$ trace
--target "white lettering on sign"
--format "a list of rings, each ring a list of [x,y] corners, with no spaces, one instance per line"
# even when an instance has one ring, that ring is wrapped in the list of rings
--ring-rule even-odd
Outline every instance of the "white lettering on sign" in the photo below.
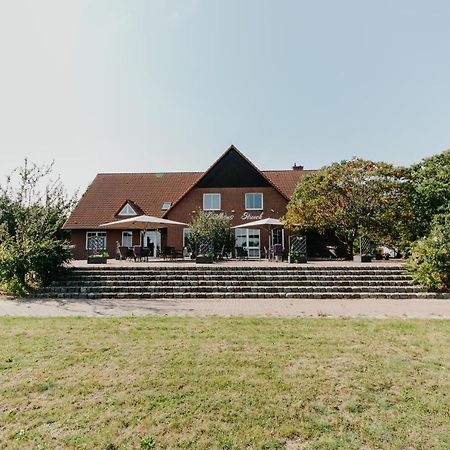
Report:
[[[214,214],[214,216],[220,218],[220,219],[224,218],[229,220],[230,222],[234,219],[234,215],[233,214],[229,214],[226,212],[222,212],[218,214]]]
[[[241,219],[242,220],[259,220],[263,219],[263,214],[264,214],[263,210],[260,214],[256,215],[253,215],[250,213],[246,211],[242,214]]]

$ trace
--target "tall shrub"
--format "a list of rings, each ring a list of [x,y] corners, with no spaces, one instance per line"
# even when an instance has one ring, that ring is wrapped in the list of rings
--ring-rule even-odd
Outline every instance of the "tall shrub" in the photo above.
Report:
[[[432,223],[431,229],[429,235],[413,243],[411,255],[408,262],[408,269],[413,277],[413,281],[429,290],[436,291],[449,291],[450,287],[450,214],[436,216]]]
[[[48,284],[57,274],[64,262],[70,259],[70,254],[65,234],[62,230],[62,226],[76,199],[67,195],[59,178],[52,178],[53,164],[45,166],[39,166],[26,160],[23,165],[15,170],[0,187],[0,281],[21,291],[32,282],[42,285]]]
[[[201,245],[207,245],[212,246],[212,253],[216,255],[222,252],[230,253],[234,245],[234,234],[229,219],[226,215],[219,213],[219,214],[208,211],[198,210],[190,226],[191,230],[187,244],[188,250],[194,254],[197,254]]]
[[[411,201],[414,213],[414,239],[421,238],[429,234],[432,224],[432,219],[435,215],[450,213],[450,149],[424,159],[417,164],[413,164],[410,169],[410,177],[412,181]]]

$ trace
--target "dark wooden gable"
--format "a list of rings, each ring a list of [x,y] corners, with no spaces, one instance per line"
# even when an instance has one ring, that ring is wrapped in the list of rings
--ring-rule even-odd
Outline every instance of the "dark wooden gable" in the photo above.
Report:
[[[271,185],[267,179],[251,164],[233,147],[230,148],[209,170],[197,184],[196,187],[201,188],[217,188],[240,187],[267,187]]]

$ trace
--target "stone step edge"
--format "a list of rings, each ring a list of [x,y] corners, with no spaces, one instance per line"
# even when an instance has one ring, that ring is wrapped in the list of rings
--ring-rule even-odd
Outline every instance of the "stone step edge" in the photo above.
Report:
[[[81,295],[63,294],[54,295],[42,294],[36,296],[33,298],[56,299],[79,299],[83,300],[102,299],[153,299],[157,300],[176,299],[251,299],[259,299],[263,298],[272,299],[280,298],[293,299],[353,299],[404,299],[439,299],[446,300],[450,299],[450,294],[441,294],[421,292],[419,293],[382,293],[382,294],[370,292],[368,293],[311,293],[307,294],[303,293],[299,294],[292,293],[280,294],[259,294],[255,293],[247,294],[220,294],[208,293],[197,295],[192,295],[192,293],[180,294],[174,294],[162,296],[160,294],[148,295],[118,294],[117,296],[96,294]]]

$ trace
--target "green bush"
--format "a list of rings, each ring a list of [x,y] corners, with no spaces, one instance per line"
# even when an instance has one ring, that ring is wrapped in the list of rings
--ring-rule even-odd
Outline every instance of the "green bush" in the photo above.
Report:
[[[414,283],[419,284],[431,291],[449,291],[450,287],[450,214],[436,216],[432,224],[431,230],[428,236],[418,240],[412,246],[411,251],[411,255],[408,262],[408,269],[412,275]]]
[[[187,241],[187,247],[189,251],[195,255],[199,252],[199,250],[203,245],[212,247],[211,253],[215,256],[222,252],[228,253],[232,251],[234,244],[234,233],[231,227],[229,218],[223,214],[218,214],[213,212],[198,210],[195,217],[190,226],[191,232]]]
[[[42,237],[35,239],[30,230],[30,225],[20,227],[20,231],[17,231],[15,236],[4,236],[3,240],[0,244],[0,278],[9,284],[13,281],[24,286],[32,282],[39,285],[46,285],[60,273],[62,264],[70,260],[71,254],[64,241],[57,239],[54,236]],[[17,289],[13,290],[17,293]]]
[[[46,285],[54,279],[62,269],[63,264],[72,257],[64,233],[61,228],[71,208],[75,202],[75,197],[71,198],[67,197],[62,185],[58,180],[53,181],[47,177],[51,174],[52,165],[40,167],[29,163],[25,160],[24,166],[17,169],[7,179],[6,185],[0,186],[0,283],[6,287],[11,292],[23,295],[29,285],[37,286]]]

